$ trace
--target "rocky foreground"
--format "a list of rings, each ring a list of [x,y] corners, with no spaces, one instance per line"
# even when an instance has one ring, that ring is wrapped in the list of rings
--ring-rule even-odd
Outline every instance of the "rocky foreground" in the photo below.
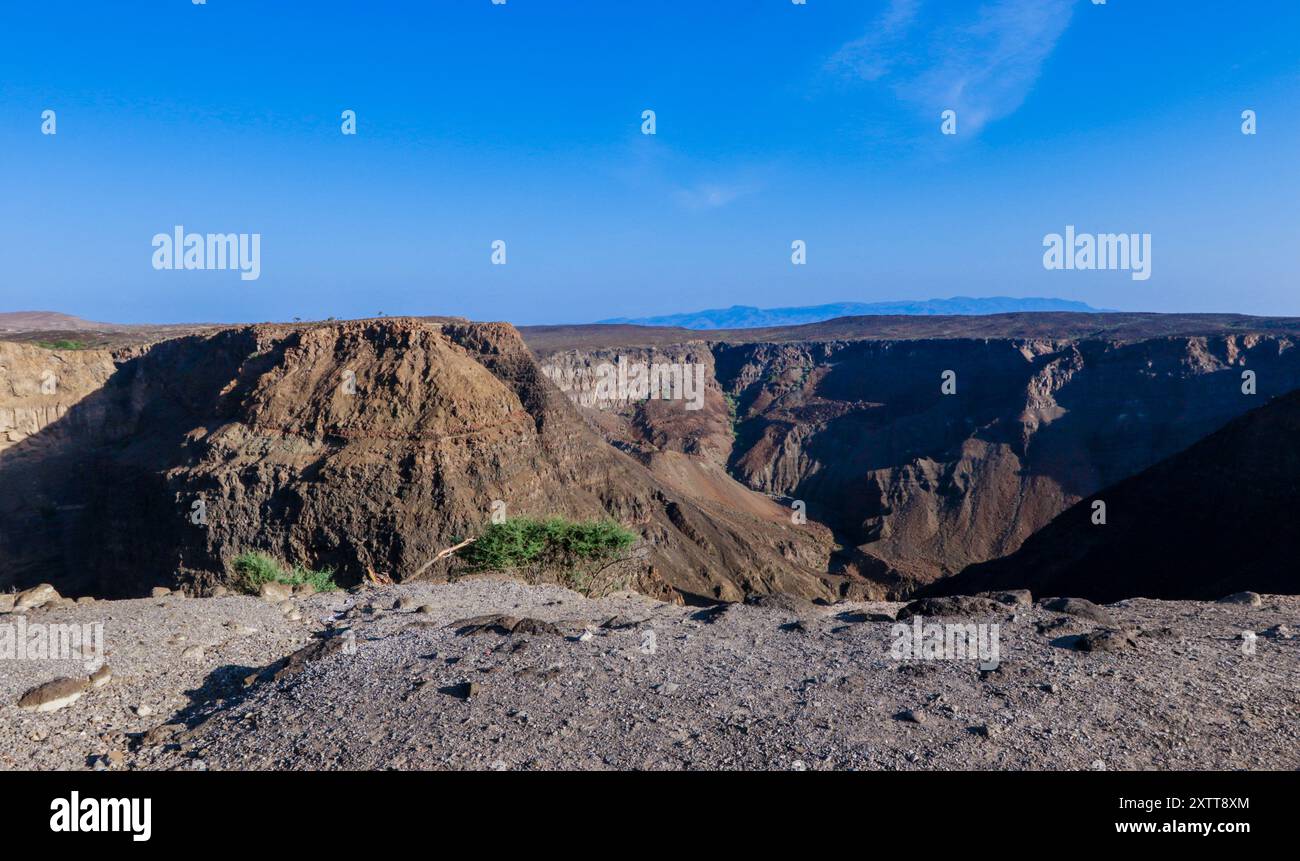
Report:
[[[189,598],[176,594],[126,601],[36,600],[0,616],[3,626],[102,623],[108,670],[91,674],[80,661],[0,660],[0,769],[23,769],[1295,769],[1300,765],[1300,597],[1246,596],[1238,604],[1127,600],[1104,608],[1082,602],[1028,602],[1024,593],[985,598],[935,599],[929,604],[851,603],[822,606],[780,596],[702,610],[627,593],[592,601],[566,590],[488,577],[447,585],[415,585],[297,596]],[[894,617],[921,612],[926,622],[999,624],[1000,659],[896,660]]]

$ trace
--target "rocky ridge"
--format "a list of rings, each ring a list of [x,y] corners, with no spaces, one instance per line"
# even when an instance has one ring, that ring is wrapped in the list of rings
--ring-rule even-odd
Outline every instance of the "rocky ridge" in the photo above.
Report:
[[[168,340],[122,358],[100,387],[92,387],[58,420],[0,453],[0,505],[6,517],[0,584],[47,578],[71,594],[137,595],[158,584],[203,592],[229,581],[232,558],[251,549],[314,568],[331,567],[346,585],[377,575],[396,579],[447,574],[446,565],[427,564],[440,552],[483,529],[498,502],[512,515],[614,518],[642,535],[639,558],[625,563],[626,583],[653,595],[735,600],[750,592],[783,591],[827,598],[842,591],[840,579],[826,574],[827,537],[763,515],[684,495],[602,440],[544,377],[515,330],[508,325],[390,319],[309,326],[252,326]]]

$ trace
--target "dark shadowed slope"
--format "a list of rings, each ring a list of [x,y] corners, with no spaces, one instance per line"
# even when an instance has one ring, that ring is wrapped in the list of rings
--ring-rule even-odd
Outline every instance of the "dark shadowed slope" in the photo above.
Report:
[[[1131,597],[1174,599],[1213,599],[1241,590],[1286,594],[1300,593],[1300,574],[1296,567],[1300,544],[1300,390],[1280,397],[1241,417],[1182,452],[1079,502],[1027,540],[1019,551],[1003,558],[972,566],[929,589],[930,594],[962,594],[997,588],[1027,587],[1036,594],[1079,596],[1105,602]],[[1105,502],[1106,524],[1093,524],[1094,501]]]

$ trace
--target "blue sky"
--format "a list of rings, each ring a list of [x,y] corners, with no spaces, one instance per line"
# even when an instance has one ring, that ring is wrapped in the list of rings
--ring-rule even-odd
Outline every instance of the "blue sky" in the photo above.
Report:
[[[117,322],[232,321],[449,313],[521,323],[578,322],[740,304],[770,306],[974,295],[1055,296],[1118,309],[1300,315],[1300,4],[1281,0],[1229,3],[1158,0],[878,0],[871,2],[756,0],[551,0],[379,2],[68,2],[45,0],[0,6],[0,310],[50,309]],[[1136,283],[1125,272],[1045,271],[1042,238],[1070,223],[1080,231],[1152,234],[1152,278]],[[153,270],[151,238],[179,224],[198,232],[261,233],[261,278],[242,282],[235,272]],[[957,110],[958,135],[940,134],[940,112]],[[1240,134],[1242,110],[1257,111],[1259,134]],[[791,265],[791,240],[807,242],[808,265]],[[342,110],[357,111],[358,134],[340,134]],[[491,265],[491,242],[506,240],[508,265]],[[41,135],[41,111],[56,110],[57,135]],[[641,134],[641,112],[656,111],[657,135]]]

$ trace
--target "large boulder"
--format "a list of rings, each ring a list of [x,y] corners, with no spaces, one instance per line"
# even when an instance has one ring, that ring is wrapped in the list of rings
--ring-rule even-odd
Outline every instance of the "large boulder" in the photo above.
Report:
[[[963,617],[1003,615],[1011,609],[1006,603],[986,597],[957,595],[953,596],[919,599],[908,604],[898,612],[897,619],[901,621],[915,616],[928,617]]]
[[[61,596],[53,586],[47,583],[43,583],[18,593],[13,604],[13,612],[24,612],[34,609],[38,609],[59,600]]]
[[[17,704],[20,709],[41,712],[50,712],[66,707],[80,698],[91,685],[87,677],[79,678],[59,678],[30,689],[22,695]]]
[[[1070,615],[1104,624],[1114,624],[1115,620],[1113,614],[1094,603],[1085,599],[1066,597],[1059,597],[1044,600],[1041,605],[1045,609]]]
[[[293,597],[293,586],[286,584],[272,581],[263,583],[260,587],[259,592],[259,597],[264,601],[271,603],[279,603]]]

